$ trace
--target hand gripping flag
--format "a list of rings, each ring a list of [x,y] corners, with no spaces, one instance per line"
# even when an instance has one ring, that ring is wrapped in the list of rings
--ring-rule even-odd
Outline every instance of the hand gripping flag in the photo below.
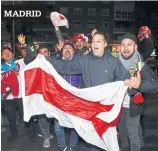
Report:
[[[69,27],[68,21],[65,16],[57,12],[51,12],[50,17],[51,20],[53,25],[56,26],[66,26],[68,29]]]
[[[119,151],[119,147],[118,147],[116,127],[120,118],[121,108],[124,96],[127,88],[122,81],[119,81],[105,84],[94,87],[82,89],[75,88],[68,83],[60,76],[49,62],[44,57],[39,55],[35,60],[26,66],[22,73],[23,100],[24,110],[24,121],[28,122],[31,116],[35,115],[46,114],[46,116],[50,118],[54,117],[58,120],[60,125],[66,127],[70,128],[74,128],[81,137],[87,142],[109,151]]]

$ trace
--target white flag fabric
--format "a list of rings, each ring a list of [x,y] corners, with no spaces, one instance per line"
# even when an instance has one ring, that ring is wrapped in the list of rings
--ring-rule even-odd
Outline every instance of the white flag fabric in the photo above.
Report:
[[[68,21],[65,16],[57,12],[51,12],[50,14],[50,18],[52,22],[53,25],[56,26],[66,26],[68,29],[69,27]]]
[[[75,88],[68,83],[60,76],[49,62],[43,56],[39,55],[34,61],[27,65],[21,74],[22,78],[22,94],[23,98],[24,114],[24,121],[28,122],[31,116],[35,115],[46,114],[46,116],[50,118],[54,117],[58,120],[60,125],[66,127],[70,128],[74,128],[79,135],[87,142],[97,146],[108,151],[119,151],[116,128],[120,117],[122,104],[124,96],[128,88],[124,85],[123,81],[119,81],[105,84],[94,87],[82,89]]]

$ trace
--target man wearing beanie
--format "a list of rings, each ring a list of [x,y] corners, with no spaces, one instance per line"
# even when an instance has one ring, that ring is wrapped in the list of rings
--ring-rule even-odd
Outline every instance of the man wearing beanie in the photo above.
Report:
[[[118,127],[119,132],[120,136],[121,146],[120,144],[121,150],[122,151],[141,151],[141,142],[142,138],[141,134],[137,133],[140,125],[140,117],[143,112],[144,108],[144,99],[142,95],[142,93],[146,93],[150,94],[158,92],[158,81],[156,76],[150,68],[150,67],[146,65],[143,61],[145,58],[139,54],[137,47],[137,39],[135,35],[128,33],[121,37],[120,40],[121,46],[119,54],[119,59],[124,66],[126,70],[130,73],[131,77],[131,79],[130,80],[126,80],[126,84],[130,87],[134,87],[136,92],[132,94],[134,95],[129,96],[127,92],[125,96],[123,103],[123,108],[121,118]]]
[[[71,129],[70,138],[70,146],[69,148],[67,144],[66,146],[65,132],[65,128],[59,125],[58,121],[56,120],[54,121],[55,125],[55,133],[57,138],[58,146],[59,151],[79,151],[78,143],[78,139],[79,137],[77,133],[74,129]],[[70,60],[75,56],[73,55],[77,55],[77,52],[75,52],[73,43],[69,42],[68,42],[64,44],[62,49],[61,50],[61,56],[58,57],[58,59],[66,60]],[[82,76],[80,74],[76,75],[72,75],[62,74],[60,75],[69,83],[73,86],[79,88],[83,87],[82,86]]]

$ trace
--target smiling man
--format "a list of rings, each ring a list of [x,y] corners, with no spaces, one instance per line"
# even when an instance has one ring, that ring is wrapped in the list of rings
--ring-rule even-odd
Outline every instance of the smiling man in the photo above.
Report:
[[[91,87],[100,85],[111,82],[118,81],[124,81],[124,80],[129,78],[130,76],[128,72],[117,58],[113,57],[111,54],[106,51],[107,42],[103,33],[98,32],[94,34],[92,41],[92,51],[86,55],[84,56],[77,55],[75,56],[70,60],[64,60],[62,59],[58,60],[47,57],[46,58],[60,74],[82,74],[83,80],[85,87]],[[117,145],[113,145],[109,150],[114,151],[119,151],[119,148],[118,143]],[[116,140],[117,142],[117,137],[112,137],[114,136],[118,136],[116,130],[109,140]],[[92,150],[95,151],[94,147]]]
[[[76,48],[75,51],[76,51],[80,54],[79,55],[83,56],[81,55],[85,55],[89,53],[89,51],[87,47],[85,46],[84,45],[86,40],[84,34],[75,34],[72,39],[73,39],[74,44]]]
[[[65,139],[65,131],[64,127],[60,126],[57,120],[54,121],[55,127],[54,125],[55,130],[56,138],[57,136],[58,147],[59,151],[79,151],[78,140],[79,137],[75,129],[71,129],[70,140],[70,145],[69,149]],[[78,55],[78,52],[75,52],[73,43],[69,42],[68,42],[64,44],[62,49],[61,50],[61,56],[58,57],[58,59],[66,60],[70,60],[76,55]],[[61,76],[69,83],[73,86],[79,88],[81,88],[83,86],[82,79],[82,75],[72,75],[62,74]]]
[[[74,52],[74,47],[72,43],[68,42],[69,43],[65,43],[62,49],[62,53],[63,59],[66,59],[71,60],[73,58],[75,51]]]
[[[134,88],[139,92],[135,95],[130,95],[126,94],[123,103],[123,107],[122,114],[118,127],[119,132],[120,136],[120,143],[121,141],[120,147],[122,151],[141,151],[142,144],[141,143],[143,140],[141,133],[137,132],[141,129],[138,129],[140,125],[140,119],[142,112],[143,114],[144,106],[144,100],[141,93],[153,94],[154,93],[158,92],[158,87],[157,78],[156,76],[150,68],[142,61],[146,59],[146,58],[150,52],[150,48],[148,53],[144,55],[140,54],[137,48],[137,39],[135,35],[128,33],[126,34],[120,38],[120,42],[121,46],[119,54],[119,59],[122,63],[126,69],[131,75],[131,81],[127,80],[126,85],[130,85]],[[143,76],[140,76],[135,73],[139,73]]]

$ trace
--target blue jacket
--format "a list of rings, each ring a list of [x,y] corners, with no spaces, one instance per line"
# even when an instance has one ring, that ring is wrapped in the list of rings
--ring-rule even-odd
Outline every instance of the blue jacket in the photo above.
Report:
[[[75,87],[80,88],[82,87],[82,76],[80,75],[61,75],[68,83]]]

